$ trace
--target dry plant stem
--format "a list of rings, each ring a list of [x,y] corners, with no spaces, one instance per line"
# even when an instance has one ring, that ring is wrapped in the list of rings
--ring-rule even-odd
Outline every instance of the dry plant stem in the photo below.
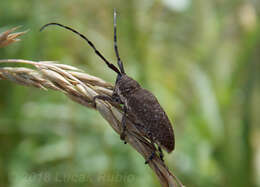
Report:
[[[0,63],[19,63],[30,64],[36,68],[26,68],[20,67],[16,68],[12,67],[4,67],[0,68],[0,79],[7,80],[23,85],[45,89],[50,89],[60,91],[67,95],[72,100],[83,105],[97,110],[109,123],[112,128],[119,134],[122,132],[122,127],[121,123],[122,117],[122,110],[120,106],[114,106],[107,102],[100,100],[96,100],[96,108],[94,108],[93,97],[100,94],[111,96],[113,89],[112,85],[99,78],[89,75],[74,67],[68,65],[58,64],[54,62],[46,61],[42,61],[36,62],[27,60],[10,59],[6,60],[0,60]],[[146,139],[142,136],[134,124],[129,120],[127,120],[126,127],[127,127],[126,134],[126,142],[128,143],[143,156],[145,160],[157,149]],[[151,169],[155,172],[159,179],[162,187],[183,186],[176,176],[172,174],[166,166],[156,154],[155,158],[148,163]]]

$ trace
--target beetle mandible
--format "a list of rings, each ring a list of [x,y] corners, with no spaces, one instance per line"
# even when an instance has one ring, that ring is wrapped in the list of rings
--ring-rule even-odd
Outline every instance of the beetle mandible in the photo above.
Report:
[[[113,92],[112,97],[106,96],[101,95],[95,96],[94,100],[99,99],[117,103],[119,104],[123,104],[123,111],[124,111],[121,124],[123,131],[120,136],[123,141],[125,137],[126,123],[127,118],[131,119],[134,123],[139,131],[154,144],[154,143],[158,145],[158,150],[160,154],[161,159],[163,160],[163,155],[161,147],[169,153],[173,151],[175,146],[175,142],[173,129],[169,120],[165,112],[154,95],[149,91],[141,87],[139,83],[130,77],[125,73],[124,67],[119,55],[117,43],[116,24],[116,12],[114,9],[114,48],[117,59],[118,68],[107,60],[96,48],[94,44],[85,36],[77,31],[67,26],[57,23],[49,23],[45,25],[40,29],[41,31],[47,27],[47,26],[54,25],[62,27],[71,31],[78,35],[86,41],[95,52],[106,64],[112,70],[117,73],[116,83]],[[153,159],[155,152],[148,158],[145,163],[148,163],[149,160]]]

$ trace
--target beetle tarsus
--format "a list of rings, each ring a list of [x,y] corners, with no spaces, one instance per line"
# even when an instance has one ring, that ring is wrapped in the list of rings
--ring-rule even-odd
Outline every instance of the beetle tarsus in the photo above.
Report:
[[[160,146],[158,146],[159,155],[161,160],[164,162],[164,158],[163,160],[164,155]]]
[[[99,100],[107,101],[111,103],[116,103],[121,104],[119,100],[118,102],[118,99],[112,96],[112,97],[104,95],[97,95],[93,97],[93,104],[95,109],[96,107],[96,99],[101,99]]]
[[[112,98],[108,96],[102,95],[97,95],[93,97],[93,104],[95,109],[96,107],[96,99],[99,99],[105,101],[114,102]]]
[[[155,151],[152,152],[152,153],[145,162],[145,164],[148,164],[155,156]]]
[[[120,139],[124,141],[124,144],[128,143],[125,141],[125,139],[126,133],[125,135],[126,127],[126,123],[127,113],[127,109],[125,105],[123,109],[124,110],[124,114],[123,115],[121,125],[122,123],[122,132],[120,136]]]

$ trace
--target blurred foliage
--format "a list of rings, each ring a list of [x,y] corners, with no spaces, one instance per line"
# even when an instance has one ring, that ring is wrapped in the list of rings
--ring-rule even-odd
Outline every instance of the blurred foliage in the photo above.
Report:
[[[211,1],[207,0],[177,0],[111,1],[101,0],[97,1],[83,0],[44,0],[1,0],[0,5],[0,32],[22,24],[24,29],[31,29],[28,33],[22,37],[22,41],[0,50],[0,59],[12,58],[34,60],[54,60],[80,67],[90,74],[98,76],[114,83],[116,75],[103,64],[86,43],[71,33],[60,28],[51,27],[39,33],[40,26],[49,22],[58,22],[71,26],[83,33],[96,44],[106,57],[116,63],[113,47],[113,7],[119,12],[118,23],[118,32],[119,48],[127,73],[156,95],[172,121],[176,136],[176,149],[173,153],[165,155],[166,163],[186,186],[226,186],[247,187],[260,186],[260,115],[260,76],[259,54],[260,46],[260,1],[250,0]],[[0,81],[0,186],[24,187],[39,186],[104,186],[109,187],[126,186],[159,186],[159,182],[149,168],[144,163],[143,158],[128,146],[123,144],[119,137],[96,112],[73,103],[60,93],[27,88],[4,81]]]

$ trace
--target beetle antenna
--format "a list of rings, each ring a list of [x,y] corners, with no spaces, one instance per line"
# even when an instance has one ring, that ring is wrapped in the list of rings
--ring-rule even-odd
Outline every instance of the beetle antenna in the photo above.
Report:
[[[116,54],[117,60],[118,65],[120,70],[122,74],[125,74],[124,67],[123,68],[123,63],[120,58],[118,50],[117,41],[117,37],[116,26],[117,28],[116,18],[117,14],[115,8],[114,10],[114,49]]]
[[[51,25],[54,25],[59,26],[68,30],[69,30],[78,35],[86,41],[98,56],[105,62],[107,66],[118,74],[121,75],[121,73],[116,66],[111,63],[97,50],[95,46],[87,37],[75,30],[67,26],[57,23],[48,23],[41,27],[40,31],[44,30],[47,27]]]

